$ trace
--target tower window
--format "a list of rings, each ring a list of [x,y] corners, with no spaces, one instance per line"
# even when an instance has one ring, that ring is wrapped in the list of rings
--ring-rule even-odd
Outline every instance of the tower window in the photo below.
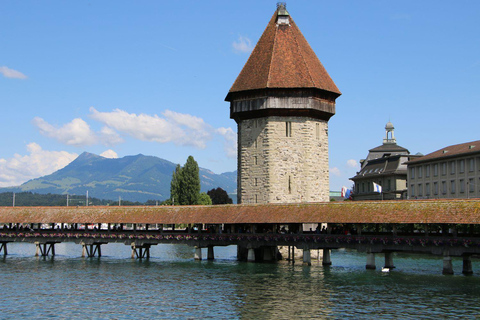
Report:
[[[288,181],[288,191],[290,195],[291,193],[291,176],[289,176]]]
[[[286,137],[291,137],[291,133],[292,129],[291,128],[291,123],[292,122],[288,121],[286,123]]]
[[[254,165],[257,165],[258,163],[257,156],[254,156]]]

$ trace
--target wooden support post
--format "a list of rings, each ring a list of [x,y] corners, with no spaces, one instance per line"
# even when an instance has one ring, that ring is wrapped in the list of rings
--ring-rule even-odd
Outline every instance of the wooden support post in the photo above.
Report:
[[[208,246],[207,249],[207,260],[214,260],[214,247],[212,246]]]
[[[36,251],[35,256],[39,256],[39,255],[43,256],[47,256],[51,253],[52,256],[55,256],[55,242],[51,243],[45,243],[35,242],[36,247]]]
[[[255,250],[253,248],[249,248],[248,251],[247,261],[250,262],[255,262]]]
[[[363,225],[359,223],[356,224],[357,235],[361,236],[362,235],[362,231]]]
[[[331,259],[330,253],[330,249],[323,249],[323,254],[322,265],[325,266],[330,266],[332,264]]]
[[[368,252],[367,250],[367,258],[366,269],[373,270],[377,269],[376,268],[375,261],[375,253],[373,253],[369,250]]]
[[[7,242],[2,242],[0,246],[0,253],[4,252],[3,253],[3,255],[6,256],[7,254]]]
[[[393,253],[391,252],[385,252],[385,263],[384,268],[392,269],[396,268],[395,267],[393,263]]]
[[[202,252],[201,247],[195,247],[194,259],[197,260],[202,260]]]
[[[463,258],[463,267],[462,274],[466,275],[470,275],[473,274],[471,256],[469,255],[464,255]]]
[[[452,260],[449,254],[448,250],[445,250],[443,256],[443,269],[442,273],[445,275],[452,275],[454,274],[453,269]]]
[[[291,260],[294,265],[295,262],[295,246],[291,246],[292,249]]]
[[[306,248],[304,248],[303,251],[303,265],[306,265],[311,266],[311,256],[310,249]]]

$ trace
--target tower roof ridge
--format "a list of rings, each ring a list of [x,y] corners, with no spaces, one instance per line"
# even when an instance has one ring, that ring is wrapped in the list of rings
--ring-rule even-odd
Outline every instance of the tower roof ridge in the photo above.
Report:
[[[317,87],[317,85],[314,78],[313,77],[308,67],[306,60],[302,51],[300,50],[299,49],[299,54],[301,57],[303,61],[307,71],[308,75],[310,79],[313,84],[314,87]],[[300,47],[300,45],[296,37],[294,37],[294,40],[298,47]],[[299,31],[300,33],[300,30]]]

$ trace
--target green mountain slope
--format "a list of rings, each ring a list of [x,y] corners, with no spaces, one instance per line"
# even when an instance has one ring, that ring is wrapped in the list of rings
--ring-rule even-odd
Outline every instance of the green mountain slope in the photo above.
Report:
[[[104,199],[116,200],[120,197],[124,200],[144,202],[148,200],[164,200],[169,198],[171,177],[176,165],[171,162],[157,157],[144,155],[128,156],[117,159],[109,159],[90,153],[84,152],[66,167],[49,175],[28,181],[20,186],[11,188],[0,188],[0,192],[14,192],[29,191],[44,194],[48,193],[57,194],[73,194],[84,195],[88,190],[89,196]],[[232,173],[216,174],[206,169],[200,168],[201,191],[205,192],[213,188],[221,187],[229,193],[236,193],[236,172]]]

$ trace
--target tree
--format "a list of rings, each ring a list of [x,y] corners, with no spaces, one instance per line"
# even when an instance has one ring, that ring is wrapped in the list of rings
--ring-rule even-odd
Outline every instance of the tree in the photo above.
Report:
[[[182,169],[182,191],[181,204],[190,205],[194,205],[198,204],[200,193],[200,185],[199,168],[197,163],[191,155],[187,159],[186,163]]]
[[[172,175],[171,185],[170,192],[170,199],[173,204],[181,204],[180,201],[181,188],[183,187],[181,186],[182,180],[182,169],[181,167],[178,163]]]
[[[212,205],[212,201],[210,197],[207,193],[203,192],[201,194],[200,192],[199,200],[198,204],[201,205]]]
[[[210,197],[213,205],[224,204],[232,204],[233,200],[229,197],[227,192],[221,188],[219,186],[218,188],[209,190],[207,193]]]
[[[189,156],[183,168],[178,164],[172,175],[171,186],[170,193],[171,191],[171,200],[174,205],[194,205],[199,204],[200,190],[200,185],[199,168],[197,163],[192,156]]]

